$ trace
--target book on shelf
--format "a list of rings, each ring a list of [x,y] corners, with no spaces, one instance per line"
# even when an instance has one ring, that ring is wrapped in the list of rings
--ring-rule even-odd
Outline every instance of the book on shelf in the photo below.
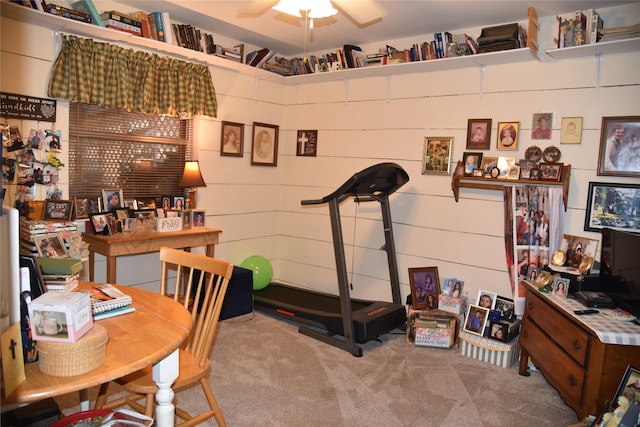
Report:
[[[91,300],[92,311],[94,315],[103,312],[117,308],[131,305],[132,301],[131,297],[110,284],[100,284],[102,285],[97,285],[87,290],[83,289],[78,292],[85,292],[90,294]]]
[[[165,33],[165,28],[163,23],[162,14],[161,12],[152,12],[148,14],[152,35],[155,39],[159,41],[166,42]]]
[[[132,305],[128,305],[119,307],[93,314],[93,320],[100,320],[117,316],[133,312],[135,311],[135,307]]]
[[[168,12],[162,12],[161,15],[161,19],[163,23],[165,42],[169,44],[175,44],[171,28],[171,23],[170,16]]]
[[[76,11],[76,10],[53,4],[47,4],[47,11],[48,13],[60,16],[82,22],[89,23],[93,23],[90,15]]]
[[[586,44],[594,44],[598,42],[599,38],[599,30],[603,28],[604,22],[601,16],[595,9],[592,8],[587,10],[587,24],[586,22],[587,29]]]

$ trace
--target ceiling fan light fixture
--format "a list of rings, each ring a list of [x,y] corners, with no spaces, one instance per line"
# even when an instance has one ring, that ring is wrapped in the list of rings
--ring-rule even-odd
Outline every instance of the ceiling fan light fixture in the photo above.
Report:
[[[309,17],[313,19],[314,18],[323,18],[335,15],[338,11],[334,8],[329,0],[316,0],[307,4],[311,5],[309,12]]]
[[[301,18],[302,16],[300,12],[301,8],[301,3],[297,0],[280,0],[276,5],[271,8],[277,11]]]

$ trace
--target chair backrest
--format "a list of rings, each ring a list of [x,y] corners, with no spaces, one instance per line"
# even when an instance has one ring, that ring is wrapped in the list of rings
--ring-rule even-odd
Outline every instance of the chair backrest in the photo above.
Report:
[[[194,324],[194,328],[184,349],[192,354],[202,366],[207,362],[214,340],[224,297],[233,271],[233,264],[222,260],[165,247],[160,249],[160,258],[162,266],[160,293],[169,297],[171,290],[168,284],[170,280],[169,270],[176,270],[175,285],[171,298],[180,302],[190,311]]]

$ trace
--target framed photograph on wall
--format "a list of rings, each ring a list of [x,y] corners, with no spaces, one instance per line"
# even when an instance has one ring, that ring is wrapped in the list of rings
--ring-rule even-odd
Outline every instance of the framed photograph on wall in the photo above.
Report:
[[[499,150],[518,150],[519,122],[499,122],[498,125],[497,148]]]
[[[102,189],[102,193],[103,209],[107,211],[111,211],[112,209],[124,207],[123,189]]]
[[[423,174],[449,175],[451,172],[451,157],[453,146],[454,137],[425,137],[424,143],[422,175]]]
[[[88,219],[90,214],[97,213],[101,211],[101,197],[97,196],[80,196],[75,198],[75,215],[76,219]]]
[[[422,267],[418,268],[408,268],[413,309],[423,309],[427,308],[427,295],[436,293],[436,297],[440,292],[440,284],[437,267]]]
[[[629,116],[625,117],[603,117],[602,120],[597,175],[619,176],[640,177],[640,128],[640,116]]]
[[[228,156],[243,157],[244,128],[244,124],[226,121],[223,121],[221,128],[221,156]]]
[[[595,182],[589,182],[587,207],[586,208],[584,231],[592,231],[601,232],[602,228],[607,227],[634,233],[640,233],[640,184],[622,184]]]
[[[537,113],[533,115],[532,126],[532,130],[531,139],[536,140],[547,140],[551,139],[552,127],[552,119],[553,115],[550,113]]]
[[[270,166],[277,166],[278,144],[279,126],[275,125],[253,122],[253,129],[252,147],[251,162],[252,165]]]
[[[61,235],[57,233],[46,234],[33,236],[34,243],[40,256],[44,257],[59,258],[68,258],[69,256],[63,239]]]
[[[44,208],[43,217],[44,220],[70,220],[72,215],[73,209],[73,203],[68,200],[46,199],[44,204]]]
[[[482,307],[475,305],[468,305],[467,311],[465,319],[466,319],[463,329],[466,332],[480,336],[484,336],[484,329],[486,325],[490,309]]]
[[[580,144],[582,135],[583,117],[563,117],[561,123],[561,131],[560,144]]]
[[[317,153],[318,134],[318,130],[297,130],[297,143],[296,156],[310,156],[315,157]]]
[[[466,148],[471,150],[478,149],[490,149],[490,140],[492,119],[468,119],[467,141]]]

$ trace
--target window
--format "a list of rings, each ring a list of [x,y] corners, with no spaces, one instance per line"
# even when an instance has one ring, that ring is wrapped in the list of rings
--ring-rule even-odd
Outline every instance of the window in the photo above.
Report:
[[[193,141],[193,121],[170,117],[150,115],[118,109],[108,109],[95,105],[70,103],[69,138],[69,198],[92,195],[99,196],[102,188],[122,188],[125,199],[158,198],[162,195],[184,194],[184,190],[178,187],[185,160],[191,157]]]

